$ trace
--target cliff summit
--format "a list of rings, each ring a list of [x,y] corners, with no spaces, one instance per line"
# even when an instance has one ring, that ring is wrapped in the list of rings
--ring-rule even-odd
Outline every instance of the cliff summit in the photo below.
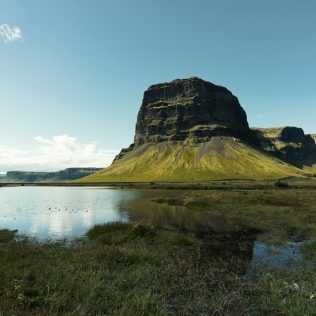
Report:
[[[227,89],[195,77],[185,79],[178,79],[168,83],[163,83],[150,86],[144,93],[143,101],[137,117],[136,129],[134,141],[135,146],[141,145],[145,143],[155,143],[163,141],[183,141],[187,139],[191,139],[197,142],[207,141],[210,137],[220,135],[248,137],[250,132],[245,112],[239,103],[238,99]]]

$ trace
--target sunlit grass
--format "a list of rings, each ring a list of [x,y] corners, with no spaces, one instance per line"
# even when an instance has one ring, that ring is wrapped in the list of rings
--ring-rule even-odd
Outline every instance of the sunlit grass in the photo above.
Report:
[[[202,144],[189,144],[166,142],[160,143],[153,145],[143,145],[128,153],[122,158],[118,160],[112,165],[102,171],[76,181],[79,182],[138,182],[163,181],[177,181],[181,182],[196,181],[203,181],[227,179],[244,179],[267,180],[282,178],[293,175],[299,176],[303,174],[301,170],[287,164],[247,145],[228,139],[215,138],[208,143]]]

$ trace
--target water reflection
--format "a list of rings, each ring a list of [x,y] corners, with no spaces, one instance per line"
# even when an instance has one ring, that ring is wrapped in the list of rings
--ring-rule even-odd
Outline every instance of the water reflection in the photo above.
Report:
[[[236,225],[222,212],[212,213],[190,209],[182,205],[176,205],[181,199],[185,193],[181,192],[170,192],[119,190],[109,188],[65,187],[1,187],[0,192],[0,228],[16,229],[21,233],[41,239],[48,239],[71,238],[83,236],[89,228],[99,223],[138,221],[151,222],[154,226],[194,233],[201,241],[200,253],[198,257],[199,265],[214,259],[223,258],[223,264],[231,264],[231,268],[250,277],[255,276],[256,271],[263,265],[274,267],[285,267],[302,259],[298,243],[292,243],[285,247],[269,246],[261,242],[256,241],[259,231]],[[172,196],[176,198],[167,200],[174,204],[170,205],[160,197]]]
[[[166,203],[159,203],[153,199],[140,199],[138,200],[133,200],[128,203],[127,209],[131,219],[135,221],[147,221],[158,227],[171,228],[179,229],[183,231],[187,231],[199,233],[205,233],[216,232],[214,233],[232,232],[236,231],[240,228],[235,225],[223,214],[210,214],[206,212],[195,211],[187,208],[187,207],[179,205],[170,205]]]
[[[246,276],[249,278],[254,278],[259,275],[262,270],[262,267],[283,268],[288,268],[298,263],[303,260],[303,256],[300,249],[302,242],[290,242],[282,246],[276,245],[272,245],[266,244],[262,242],[256,241],[253,247],[253,252],[251,260],[247,265],[246,270]]]
[[[148,197],[136,200],[133,200],[128,203],[128,211],[132,220],[149,222],[156,226],[172,229],[180,229],[180,230],[194,233],[202,242],[200,250],[199,263],[200,265],[210,260],[220,258],[224,259],[223,264],[232,264],[231,268],[251,278],[255,277],[258,271],[262,271],[262,267],[287,267],[302,260],[302,255],[299,248],[302,243],[289,243],[285,246],[268,245],[262,242],[256,241],[261,231],[252,228],[239,226],[234,223],[222,213],[213,214],[201,211],[193,210],[181,205],[172,205],[162,202],[156,202],[160,200]]]
[[[301,242],[292,242],[288,243],[284,246],[271,245],[267,245],[261,242],[256,242],[253,249],[253,258],[252,260],[254,264],[259,261],[270,266],[277,267],[285,267],[293,263],[297,263],[303,259],[303,257],[300,250]]]
[[[216,260],[221,259],[223,263],[228,269],[232,269],[236,272],[243,274],[245,273],[246,264],[252,257],[254,241],[257,237],[258,231],[250,228],[241,227],[235,224],[223,213],[212,214],[207,212],[193,210],[181,205],[170,205],[166,203],[156,202],[160,200],[152,197],[129,201],[127,209],[131,219],[135,221],[146,221],[152,223],[153,225],[169,229],[174,229],[192,233],[199,238],[201,242],[199,254],[196,258],[197,264],[201,267],[208,264],[212,260]]]
[[[98,223],[104,223],[116,221],[121,221],[125,222],[129,220],[128,214],[121,209],[120,205],[139,196],[139,192],[117,190],[100,188],[81,188],[59,187],[2,187],[0,190],[0,228],[17,229],[21,233],[41,239],[52,238],[70,238],[82,236],[89,228]]]

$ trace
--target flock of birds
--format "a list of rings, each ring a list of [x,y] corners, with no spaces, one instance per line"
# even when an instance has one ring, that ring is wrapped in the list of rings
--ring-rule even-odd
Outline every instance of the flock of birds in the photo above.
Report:
[[[62,209],[64,208],[54,207],[48,207],[48,210],[56,212],[59,211],[66,211],[73,214],[80,213],[85,212],[83,213],[88,213],[89,211],[90,210],[80,209],[70,209],[66,208]]]
[[[89,211],[90,210],[82,209],[73,209],[57,207],[48,207],[48,210],[55,212],[66,211],[71,214],[88,213]],[[12,216],[6,215],[1,216],[5,218],[9,218]],[[16,216],[12,217],[13,220],[17,220]]]

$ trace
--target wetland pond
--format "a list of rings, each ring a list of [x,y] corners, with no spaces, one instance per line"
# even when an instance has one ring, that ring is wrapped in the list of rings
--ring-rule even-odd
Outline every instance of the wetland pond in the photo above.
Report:
[[[253,229],[248,229],[241,225],[237,225],[225,216],[225,212],[210,213],[189,208],[188,205],[194,208],[203,207],[203,200],[198,202],[192,200],[183,205],[183,201],[186,197],[186,192],[180,192],[153,190],[125,190],[101,187],[59,187],[13,186],[0,188],[0,229],[18,230],[19,234],[34,237],[39,240],[54,240],[65,239],[69,240],[84,236],[87,231],[95,225],[116,222],[149,222],[155,226],[170,229],[175,229],[194,234],[203,241],[204,257],[217,255],[228,258],[233,255],[251,261],[246,268],[245,274],[251,274],[253,269],[259,262],[271,266],[282,267],[300,261],[302,257],[299,248],[299,243],[294,243],[283,246],[270,246],[257,240],[260,231]],[[181,199],[176,199],[180,193]]]
[[[0,187],[0,229],[5,229],[18,230],[19,233],[42,240],[48,239],[52,240],[59,239],[71,239],[83,236],[90,228],[97,224],[101,223],[118,222],[118,221],[125,222],[129,221],[129,217],[127,213],[120,208],[121,204],[137,197],[139,193],[131,191],[120,190],[116,190],[108,188],[82,187],[55,187],[18,186],[14,187]]]

